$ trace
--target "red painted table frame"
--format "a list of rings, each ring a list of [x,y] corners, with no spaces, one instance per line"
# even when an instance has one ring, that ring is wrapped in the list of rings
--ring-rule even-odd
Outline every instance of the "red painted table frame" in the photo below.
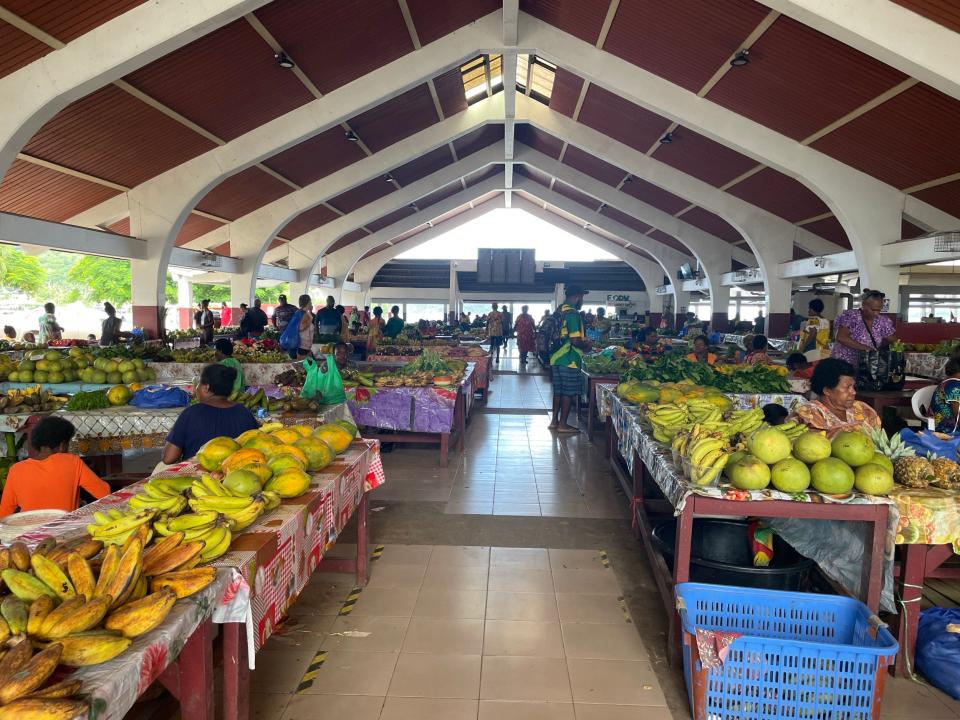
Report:
[[[158,678],[161,683],[180,703],[180,717],[184,720],[206,720],[215,717],[214,710],[213,629],[212,619],[208,618],[198,626],[184,645],[177,659],[169,665]]]
[[[619,381],[619,375],[595,375],[582,371],[587,381],[587,395],[588,399],[587,414],[587,435],[589,439],[593,437],[594,418],[600,419],[597,412],[597,386],[601,384],[617,384]]]
[[[223,720],[248,720],[249,716],[250,676],[245,625],[241,623],[227,623],[222,626],[223,682]],[[364,492],[357,509],[357,547],[355,559],[347,558],[327,558],[322,560],[318,570],[326,572],[355,573],[357,587],[365,586],[369,577],[369,492]],[[215,717],[211,714],[205,717]]]
[[[894,572],[899,588],[902,603],[899,614],[893,622],[900,648],[894,668],[894,674],[903,674],[911,669],[915,652],[920,610],[924,581],[928,578],[960,580],[960,567],[942,567],[946,561],[956,556],[952,545],[946,544],[933,545],[919,544],[898,545],[900,553],[899,561],[895,565]]]

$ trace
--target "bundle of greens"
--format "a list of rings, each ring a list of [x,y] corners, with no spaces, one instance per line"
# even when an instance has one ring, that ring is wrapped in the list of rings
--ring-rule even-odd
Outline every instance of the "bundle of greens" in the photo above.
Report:
[[[103,390],[79,392],[71,396],[65,407],[66,411],[85,411],[101,409],[110,407],[110,403],[107,397],[107,392]]]
[[[410,375],[421,373],[430,373],[436,376],[453,374],[454,370],[437,352],[431,350],[425,349],[417,358],[406,365],[399,371],[401,374]]]
[[[636,363],[623,376],[623,381],[633,379],[642,381],[655,380],[662,382],[678,382],[686,380],[696,385],[719,388],[725,392],[736,393],[779,393],[789,391],[790,386],[785,374],[785,369],[779,370],[762,364],[746,365],[725,365],[711,366],[704,363],[689,360],[679,353],[668,353],[649,363]]]

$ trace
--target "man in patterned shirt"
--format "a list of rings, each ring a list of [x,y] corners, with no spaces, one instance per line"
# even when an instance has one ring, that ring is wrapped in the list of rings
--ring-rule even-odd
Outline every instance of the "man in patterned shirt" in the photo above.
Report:
[[[568,424],[568,418],[573,398],[582,394],[583,390],[582,360],[584,351],[589,349],[590,345],[586,338],[584,325],[580,310],[586,290],[576,284],[568,284],[565,291],[565,300],[558,312],[560,323],[560,347],[553,352],[550,358],[553,393],[552,420],[549,427],[559,433],[578,433],[579,429]]]

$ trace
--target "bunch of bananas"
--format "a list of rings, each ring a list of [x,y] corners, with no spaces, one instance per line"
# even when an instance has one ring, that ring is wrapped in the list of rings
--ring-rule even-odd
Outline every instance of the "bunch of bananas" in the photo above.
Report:
[[[8,628],[4,640],[9,647],[0,663],[0,718],[69,718],[86,716],[88,706],[83,701],[71,699],[73,695],[80,690],[82,683],[77,680],[67,680],[42,688],[62,660],[64,647],[61,643],[53,643],[36,653],[30,639],[21,631],[12,636]]]
[[[142,545],[147,545],[152,538],[153,534],[151,523],[158,513],[158,509],[154,507],[147,507],[141,510],[123,511],[117,508],[110,508],[104,511],[98,511],[93,514],[93,522],[87,525],[87,531],[93,539],[101,542],[106,545],[123,545],[132,537],[136,535],[141,538]]]
[[[158,515],[175,516],[180,514],[187,506],[187,499],[181,491],[170,485],[158,479],[149,481],[144,484],[142,492],[131,497],[128,502],[128,506],[134,510],[143,510],[152,509],[156,510]]]
[[[29,388],[21,389],[12,389],[0,394],[0,410],[7,414],[29,413],[39,411],[50,411],[59,409],[68,402],[69,397],[56,395],[42,388],[39,384]]]
[[[795,420],[790,420],[777,426],[777,429],[784,433],[792,441],[809,430],[807,426]]]
[[[200,562],[210,562],[226,553],[232,541],[232,534],[229,522],[226,517],[218,512],[212,510],[196,513],[191,513],[167,520],[156,520],[153,528],[163,539],[148,548],[149,563],[151,567],[163,557],[169,554],[176,556],[177,552],[184,554],[189,552],[183,549],[199,542],[202,546],[198,554]],[[145,557],[145,573],[148,568],[148,558]],[[156,559],[152,556],[153,551],[160,554]],[[160,566],[166,566],[166,561]]]
[[[653,437],[660,442],[669,443],[689,421],[689,417],[686,406],[674,403],[663,403],[648,405],[647,418],[653,428]]]
[[[744,409],[733,410],[728,416],[728,420],[731,430],[731,435],[739,433],[745,435],[749,435],[760,427],[764,420],[763,412],[761,408],[753,408],[748,410]]]
[[[694,436],[692,432],[687,446],[690,468],[690,478],[694,484],[705,486],[712,484],[719,476],[726,465],[729,458],[728,445],[728,438],[722,434],[703,431]]]
[[[722,412],[720,408],[709,400],[701,398],[691,398],[685,403],[690,419],[695,422],[704,423],[719,421],[722,416]]]
[[[193,482],[190,490],[192,497],[189,501],[190,507],[197,513],[213,511],[224,516],[233,531],[243,530],[254,522],[265,512],[278,506],[281,501],[280,496],[271,491],[263,491],[255,495],[242,495],[232,491],[207,474]]]

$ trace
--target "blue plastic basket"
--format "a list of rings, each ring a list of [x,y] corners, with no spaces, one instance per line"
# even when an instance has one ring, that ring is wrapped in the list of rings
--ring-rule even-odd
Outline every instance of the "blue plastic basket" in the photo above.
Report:
[[[780,718],[822,720],[868,720],[879,717],[886,674],[896,655],[899,645],[883,624],[864,604],[851,598],[682,582],[675,589],[682,623],[684,674],[695,720],[771,720]],[[720,670],[710,670],[701,664],[696,637],[696,628],[740,633],[740,637],[731,643]]]

